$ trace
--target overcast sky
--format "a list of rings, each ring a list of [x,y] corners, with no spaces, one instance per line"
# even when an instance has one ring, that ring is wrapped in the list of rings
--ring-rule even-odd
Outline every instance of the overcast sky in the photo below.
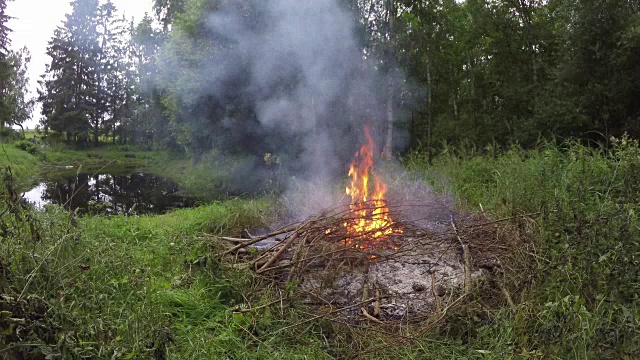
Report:
[[[47,43],[51,38],[54,30],[65,19],[65,15],[71,11],[70,0],[15,0],[8,3],[6,13],[14,18],[8,24],[13,31],[10,35],[13,49],[19,49],[26,46],[32,54],[32,60],[29,65],[30,89],[34,96],[36,92],[37,81],[44,72],[45,66],[50,60],[45,54]],[[133,17],[138,21],[143,17],[145,12],[152,13],[152,0],[111,0],[122,15],[123,11],[128,19]],[[32,121],[25,124],[31,129],[38,123],[40,117],[39,109],[34,112]]]

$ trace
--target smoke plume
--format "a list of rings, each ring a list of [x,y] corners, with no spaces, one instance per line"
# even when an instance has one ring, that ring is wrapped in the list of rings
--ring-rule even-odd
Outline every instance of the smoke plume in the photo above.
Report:
[[[193,40],[193,34],[177,33],[167,47],[164,76],[172,85],[170,89],[182,102],[182,118],[178,123],[196,136],[196,140],[190,146],[211,146],[226,150],[252,154],[238,177],[236,184],[256,184],[249,179],[259,179],[269,175],[264,168],[264,155],[268,153],[278,157],[280,175],[290,194],[296,188],[312,185],[316,199],[311,200],[321,206],[331,204],[333,191],[337,179],[344,178],[346,166],[362,139],[362,130],[365,123],[371,123],[378,145],[382,144],[385,114],[386,79],[377,69],[375,61],[366,58],[356,35],[359,14],[352,13],[336,0],[256,0],[252,1],[223,1],[221,5],[210,5],[195,29],[200,40]]]

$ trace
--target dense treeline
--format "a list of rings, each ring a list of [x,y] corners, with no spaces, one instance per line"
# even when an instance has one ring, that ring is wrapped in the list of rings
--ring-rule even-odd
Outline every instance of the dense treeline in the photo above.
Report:
[[[397,50],[399,61],[410,75],[424,84],[429,98],[413,117],[414,141],[429,141],[424,137],[431,125],[434,140],[456,142],[465,139],[481,144],[515,141],[527,146],[535,142],[539,136],[580,137],[594,137],[593,132],[603,134],[595,137],[607,141],[611,135],[620,135],[626,131],[637,134],[637,121],[640,108],[638,75],[640,66],[635,59],[640,48],[638,1],[616,0],[595,1],[537,0],[469,0],[460,4],[454,0],[424,2],[404,1],[405,10],[400,13]]]
[[[353,16],[364,59],[379,59],[371,66],[388,77],[388,94],[384,116],[409,133],[410,146],[431,152],[443,143],[470,142],[480,146],[518,142],[525,146],[536,143],[540,137],[587,137],[607,142],[611,135],[637,134],[640,109],[640,65],[635,59],[640,52],[640,2],[628,0],[469,0],[462,2],[451,0],[341,0],[337,3]],[[113,141],[160,145],[201,152],[217,146],[230,147],[216,139],[247,135],[256,124],[254,106],[243,99],[246,74],[240,71],[228,80],[223,93],[195,100],[184,95],[206,81],[193,72],[193,65],[205,58],[214,64],[229,60],[220,58],[221,49],[236,46],[225,38],[211,33],[207,18],[229,7],[238,8],[248,22],[260,32],[260,8],[255,1],[155,0],[154,18],[147,16],[138,24],[127,24],[110,1],[74,0],[72,12],[54,34],[47,51],[52,60],[43,79],[40,95],[44,128],[61,133],[71,142],[98,142],[101,136],[110,136]],[[281,91],[291,79],[283,79],[272,91]],[[384,150],[390,150],[391,135]],[[235,124],[229,129],[229,118]]]

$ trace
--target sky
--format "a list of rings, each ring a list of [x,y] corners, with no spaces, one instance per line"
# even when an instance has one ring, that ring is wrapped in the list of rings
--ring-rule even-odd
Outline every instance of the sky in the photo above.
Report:
[[[45,70],[45,66],[50,60],[46,54],[47,43],[51,38],[56,27],[62,24],[66,14],[71,11],[70,0],[15,0],[8,3],[6,14],[15,18],[7,24],[13,31],[10,35],[13,49],[18,50],[25,46],[29,49],[32,58],[29,67],[30,88],[31,94],[35,97],[38,80]],[[144,16],[145,12],[152,13],[152,0],[112,0],[120,14],[124,13],[128,19],[133,17],[138,21]],[[32,120],[27,122],[25,127],[32,128],[37,124],[40,118],[39,107],[34,112]]]

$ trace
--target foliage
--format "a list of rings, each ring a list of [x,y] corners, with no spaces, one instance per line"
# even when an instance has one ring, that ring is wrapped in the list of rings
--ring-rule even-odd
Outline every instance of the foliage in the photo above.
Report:
[[[20,133],[17,131],[11,128],[5,128],[0,130],[0,137],[3,141],[12,140],[20,138]]]
[[[11,29],[8,28],[7,23],[12,17],[6,13],[7,2],[12,0],[0,0],[0,130],[4,130],[6,126],[10,126],[15,125],[19,126],[28,119],[34,104],[33,100],[27,99],[27,88],[29,80],[27,76],[27,66],[30,60],[30,54],[26,48],[16,51],[10,50],[11,39],[10,38]]]
[[[528,148],[541,138],[588,137],[606,144],[610,135],[637,134],[639,68],[635,59],[640,49],[640,34],[636,25],[640,9],[634,2],[619,0],[595,1],[485,0],[390,1],[342,0],[337,3],[353,17],[360,48],[375,68],[388,76],[387,116],[393,116],[397,127],[408,129],[412,150],[420,148],[434,155],[443,141],[457,145],[469,140],[481,147],[493,144],[519,143]],[[64,25],[57,30],[48,46],[52,62],[44,79],[40,96],[47,129],[62,132],[74,140],[84,142],[109,134],[113,140],[192,153],[196,156],[215,150],[260,158],[265,152],[275,152],[271,143],[279,144],[278,139],[267,139],[256,133],[255,110],[248,99],[247,71],[238,71],[214,87],[223,88],[213,96],[196,96],[213,86],[201,72],[214,72],[232,58],[233,41],[207,29],[209,17],[225,7],[237,9],[248,29],[260,33],[261,6],[251,0],[224,2],[208,0],[156,0],[153,7],[161,29],[150,15],[126,28],[110,1],[100,6],[97,1],[76,4]],[[243,148],[246,143],[265,144],[259,150]]]
[[[43,126],[46,131],[51,130],[65,134],[68,141],[87,143],[90,139],[97,144],[102,134],[111,134],[114,141],[119,127],[124,126],[131,116],[133,102],[130,58],[124,37],[126,31],[124,18],[117,17],[116,8],[110,0],[101,5],[98,0],[72,1],[72,12],[68,14],[63,26],[56,29],[47,49],[51,61],[40,83],[39,100],[42,104]]]
[[[481,208],[498,217],[538,212],[535,248],[529,249],[537,265],[528,289],[522,293],[514,315],[504,312],[495,312],[495,321],[480,328],[469,344],[502,356],[523,350],[532,355],[536,353],[545,358],[576,356],[582,358],[635,358],[640,352],[637,341],[640,285],[639,279],[640,225],[638,217],[639,175],[636,169],[640,162],[640,152],[637,141],[624,137],[611,140],[612,149],[592,148],[570,141],[561,146],[543,143],[537,150],[526,151],[514,146],[501,155],[468,156],[469,151],[452,151],[436,159],[433,167],[428,166],[424,157],[410,157],[408,166],[427,175],[435,185],[456,195],[471,210]],[[497,343],[499,334],[510,334],[504,343]],[[445,175],[449,180],[436,177],[435,173]],[[465,326],[476,326],[472,321]]]
[[[494,1],[472,0],[461,2],[443,0],[426,2],[409,0],[400,2],[397,25],[399,29],[399,61],[404,70],[425,89],[426,94],[417,92],[419,107],[412,109],[411,134],[414,149],[422,147],[429,151],[443,141],[458,144],[469,140],[479,145],[519,143],[526,147],[535,145],[539,137],[589,137],[606,143],[611,135],[621,136],[625,131],[636,134],[636,117],[640,106],[637,101],[636,63],[631,60],[640,48],[636,20],[640,14],[637,6],[628,1],[572,1],[506,0]],[[604,138],[598,138],[597,132],[604,134]]]
[[[36,155],[40,152],[38,145],[31,141],[26,140],[22,140],[15,143],[14,144],[15,147],[21,150],[28,152],[29,154]]]

